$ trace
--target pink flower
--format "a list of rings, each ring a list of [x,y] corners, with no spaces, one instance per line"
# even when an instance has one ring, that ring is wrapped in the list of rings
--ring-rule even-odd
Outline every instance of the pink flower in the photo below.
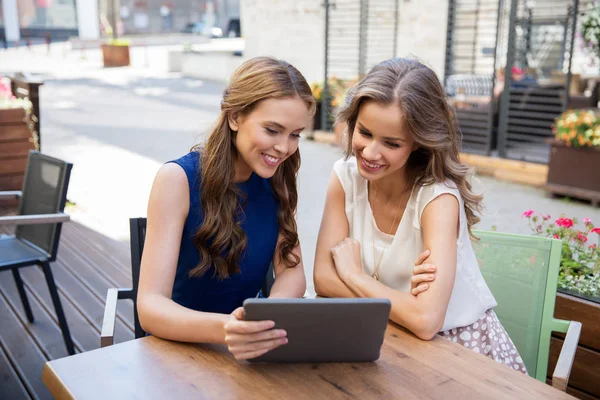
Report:
[[[552,219],[550,218],[552,217],[548,214],[546,215],[541,216],[543,217],[544,221]]]
[[[586,235],[582,232],[578,232],[576,240],[581,242],[582,243],[586,243],[588,239]]]
[[[592,244],[588,247],[593,250],[594,249],[598,246],[596,244]]]
[[[572,219],[568,218],[560,218],[555,221],[555,225],[567,228],[571,228],[574,224]]]
[[[591,233],[595,233],[599,235],[600,235],[600,227],[599,229],[598,227],[593,229],[589,232]]]
[[[529,218],[534,214],[534,211],[532,210],[529,210],[525,211],[522,215],[522,217]]]
[[[560,239],[560,236],[557,234],[556,234],[552,236],[554,237],[552,238],[556,239]]]
[[[590,224],[591,224],[591,219],[589,218],[583,218],[582,221],[586,226]]]
[[[9,99],[12,95],[10,83],[9,79],[4,77],[0,77],[0,95],[5,97],[9,97]]]

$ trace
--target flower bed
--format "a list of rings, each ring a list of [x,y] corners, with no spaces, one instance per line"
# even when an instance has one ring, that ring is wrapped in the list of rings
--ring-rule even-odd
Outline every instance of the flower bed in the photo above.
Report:
[[[523,213],[523,217],[527,219],[530,227],[534,234],[562,240],[562,252],[558,284],[558,288],[577,293],[600,302],[600,248],[598,244],[600,237],[600,227],[596,227],[589,218],[582,219],[581,223],[575,218],[570,218],[562,216],[553,221],[550,215],[537,214],[532,210],[528,210]]]

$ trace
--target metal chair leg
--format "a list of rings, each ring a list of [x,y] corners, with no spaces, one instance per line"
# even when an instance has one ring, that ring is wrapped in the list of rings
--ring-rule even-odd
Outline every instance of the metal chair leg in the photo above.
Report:
[[[29,322],[32,323],[34,322],[34,318],[32,312],[24,287],[18,268],[13,268],[12,271],[13,275],[23,306],[26,315]]]
[[[57,288],[48,262],[42,263],[42,267],[48,286],[48,287],[56,313],[63,336],[64,341],[68,352],[71,355],[75,354],[74,346],[72,340],[62,306],[61,302],[59,298]]]

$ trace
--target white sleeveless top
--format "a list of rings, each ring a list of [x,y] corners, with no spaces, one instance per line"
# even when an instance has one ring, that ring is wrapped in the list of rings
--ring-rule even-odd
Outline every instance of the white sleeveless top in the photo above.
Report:
[[[373,246],[374,240],[376,261],[378,261],[384,247],[388,244],[380,264],[379,273],[379,281],[387,286],[402,292],[410,292],[410,283],[416,258],[425,249],[421,231],[421,216],[427,204],[440,195],[446,193],[452,194],[458,199],[460,206],[460,228],[457,243],[457,263],[455,280],[442,331],[465,326],[472,324],[497,304],[481,274],[468,232],[467,223],[463,200],[455,184],[450,181],[414,188],[395,235],[389,235],[380,231],[377,226],[368,199],[368,181],[359,174],[355,157],[346,160],[339,160],[333,166],[345,193],[345,210],[349,225],[349,237],[357,240],[361,243],[362,265],[365,273],[372,275],[374,271]]]

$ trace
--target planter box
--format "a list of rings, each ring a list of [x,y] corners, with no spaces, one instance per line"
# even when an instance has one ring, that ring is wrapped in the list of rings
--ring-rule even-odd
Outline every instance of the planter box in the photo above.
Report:
[[[115,67],[130,66],[130,59],[129,46],[119,45],[115,45],[103,44],[101,47],[102,50],[104,67]]]
[[[29,150],[33,150],[35,147],[31,132],[28,127],[27,116],[24,109],[0,109],[0,191],[4,191],[21,190],[26,167]],[[19,202],[16,200],[1,200],[0,205],[13,205]]]
[[[598,171],[600,171],[600,148],[580,148],[570,147],[563,143],[555,140],[550,140],[551,151],[546,189],[551,193],[563,195],[589,200],[595,205],[600,204],[600,179],[598,179]]]
[[[600,399],[600,304],[563,293],[558,293],[556,298],[555,317],[561,319],[578,321],[582,323],[582,331],[569,381],[567,392],[581,399]],[[550,378],[556,364],[563,342],[564,334],[555,333],[551,341],[548,374],[548,378]]]

